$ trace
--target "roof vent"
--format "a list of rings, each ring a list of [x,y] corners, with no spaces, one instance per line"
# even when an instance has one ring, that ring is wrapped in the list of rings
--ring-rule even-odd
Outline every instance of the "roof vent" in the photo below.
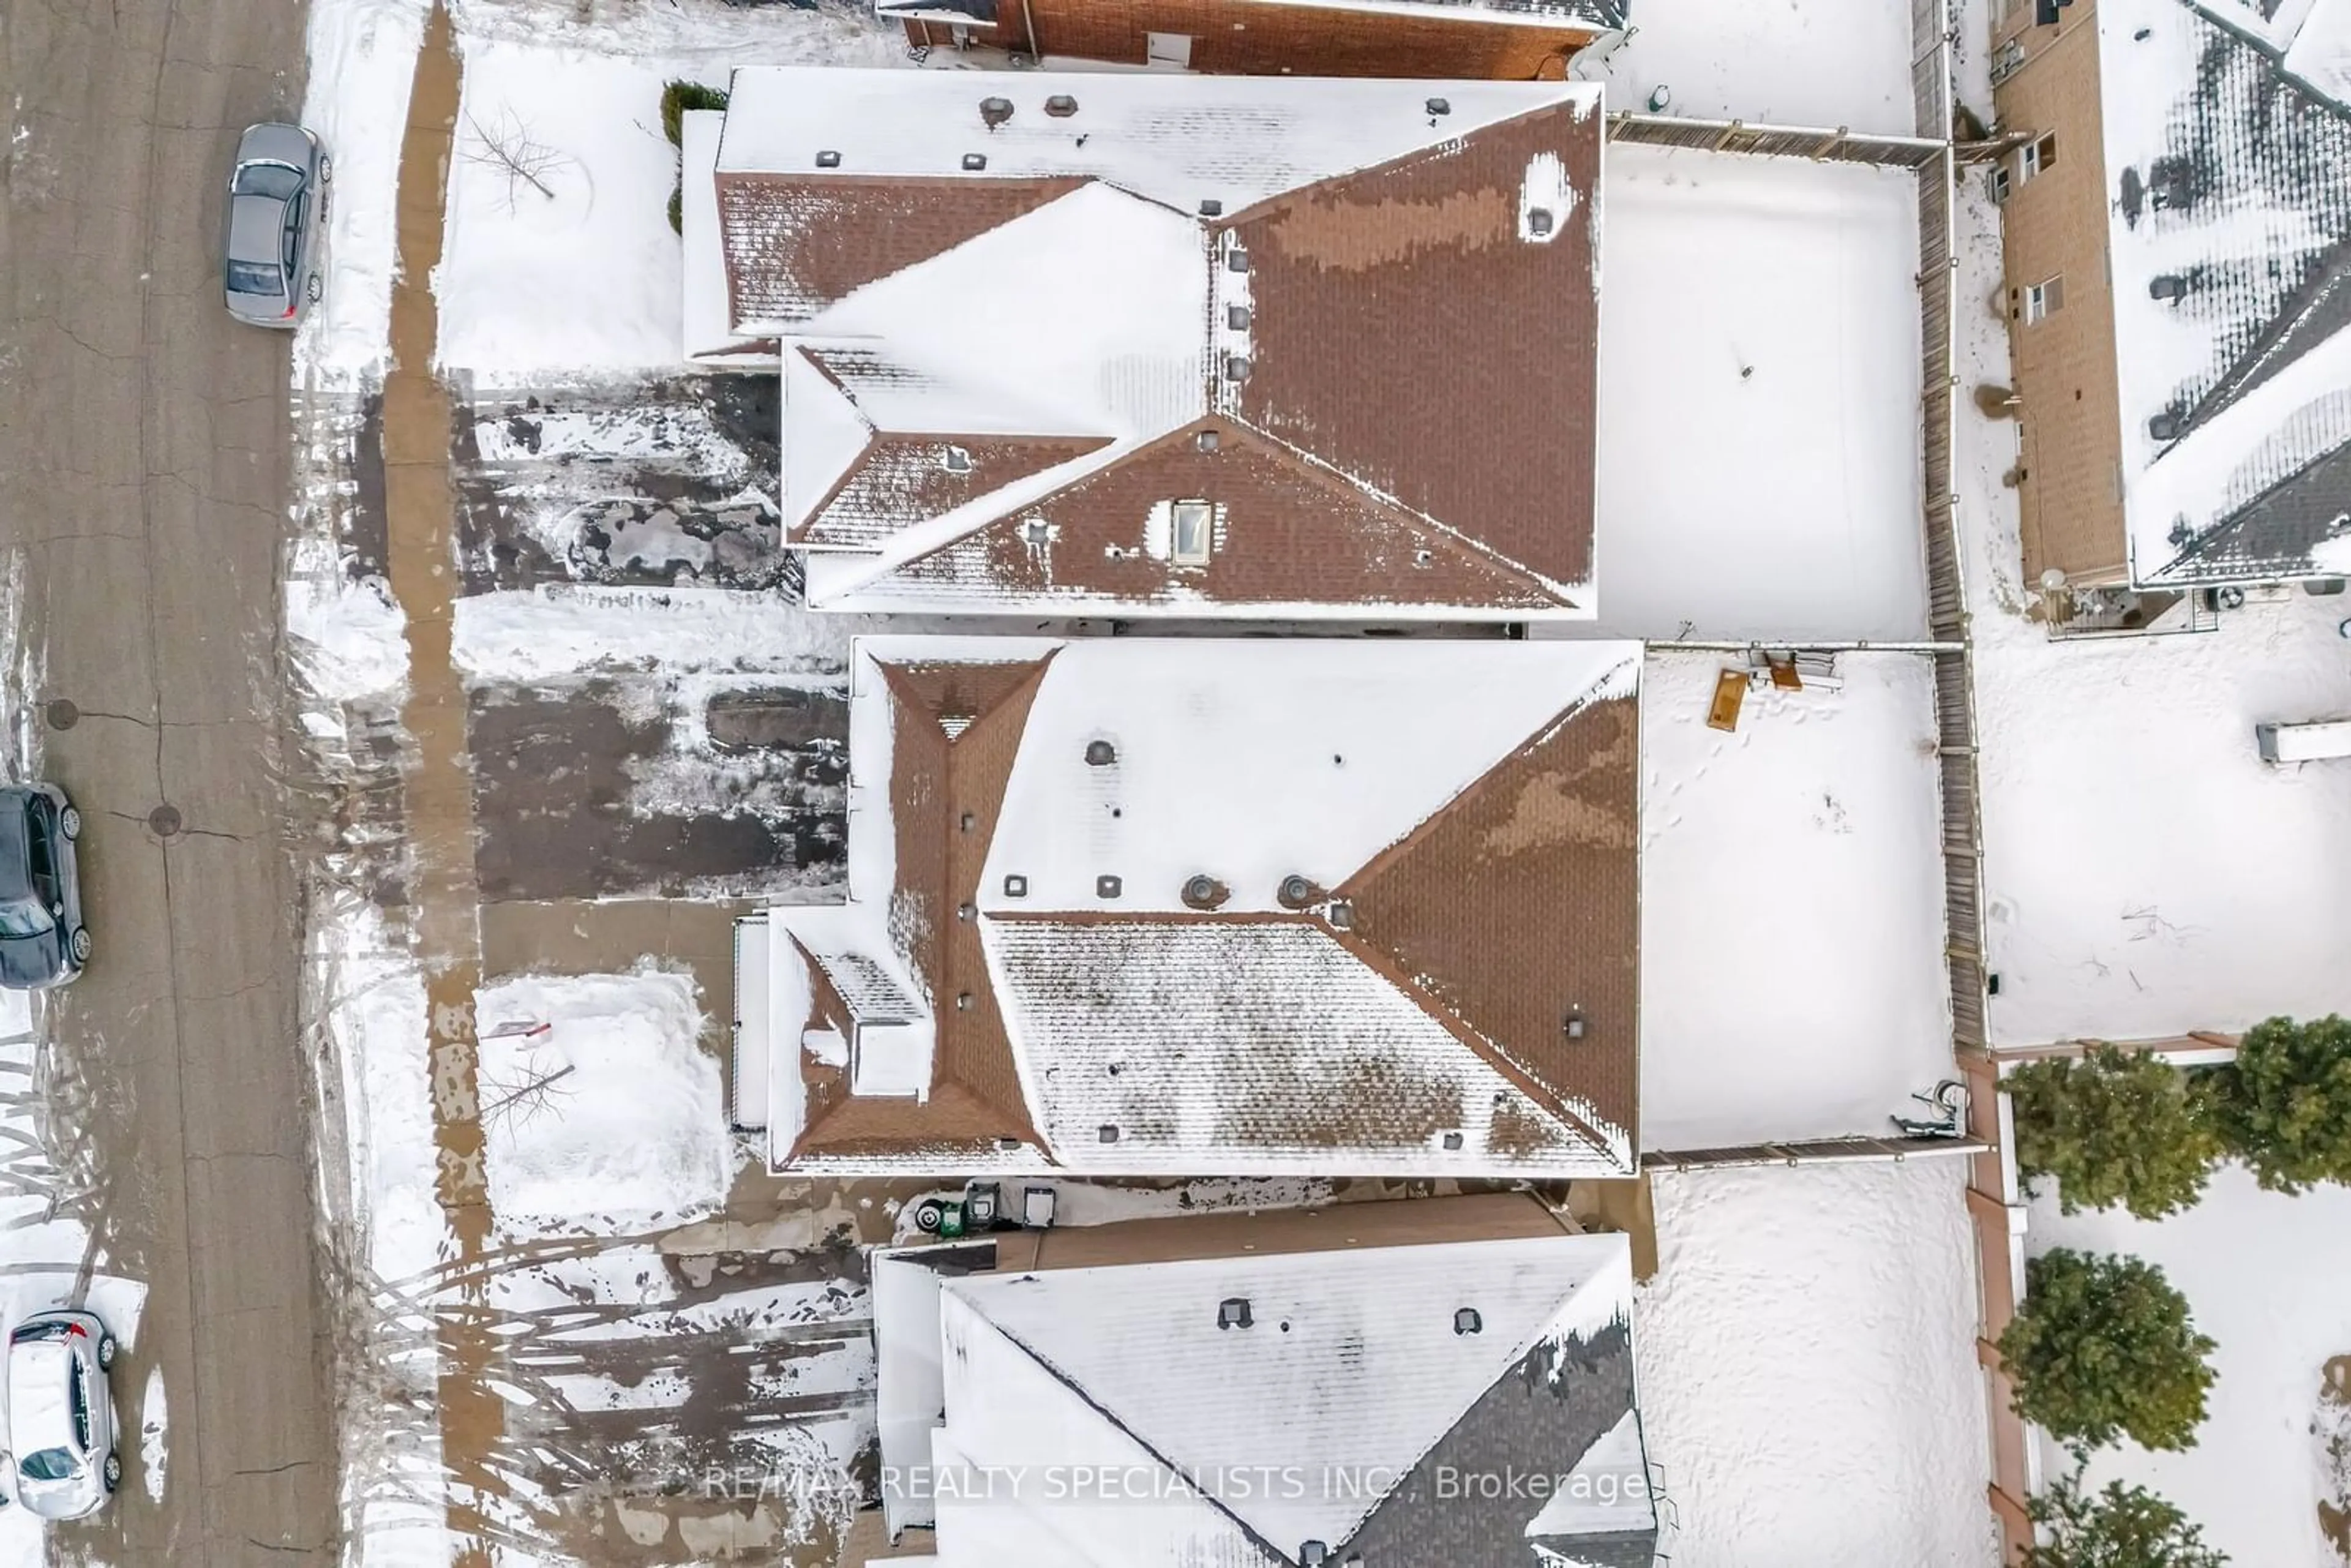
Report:
[[[1236,246],[1227,253],[1226,265],[1228,270],[1236,274],[1247,273],[1249,269],[1249,252],[1244,248]]]
[[[1099,1126],[1097,1135],[1099,1143],[1107,1145],[1118,1142],[1121,1134],[1118,1125],[1106,1124]]]
[[[1213,452],[1218,450],[1219,441],[1219,433],[1213,429],[1203,429],[1196,434],[1196,444],[1197,450],[1204,452]]]
[[[941,459],[943,467],[948,472],[957,474],[967,474],[973,469],[973,461],[967,449],[959,445],[950,444],[945,448]]]
[[[1224,361],[1224,374],[1226,380],[1236,382],[1245,382],[1249,378],[1252,363],[1248,356],[1228,355]]]
[[[1464,1146],[1464,1136],[1459,1131],[1453,1131],[1443,1134],[1442,1145],[1447,1151],[1458,1151]]]
[[[1353,923],[1353,912],[1352,903],[1344,899],[1333,899],[1328,907],[1328,917],[1332,926],[1343,930],[1352,929]]]
[[[1329,1561],[1327,1545],[1322,1542],[1310,1540],[1301,1544],[1298,1560],[1301,1568],[1320,1568]]]
[[[1183,885],[1181,895],[1184,903],[1190,907],[1205,911],[1217,909],[1229,898],[1229,889],[1217,878],[1207,873],[1198,873],[1189,878]]]
[[[1458,1308],[1454,1315],[1454,1331],[1457,1335],[1466,1336],[1479,1333],[1482,1329],[1482,1319],[1478,1311],[1470,1307]]]
[[[1227,318],[1228,329],[1235,331],[1245,331],[1249,329],[1253,318],[1250,306],[1235,304],[1228,306]]]
[[[1432,97],[1426,100],[1426,111],[1432,116],[1442,116],[1450,113],[1449,100],[1441,97]]]
[[[1056,118],[1067,118],[1074,115],[1078,110],[1078,101],[1074,97],[1067,94],[1056,94],[1047,97],[1044,105],[1044,112],[1049,116]]]
[[[1294,909],[1305,907],[1314,903],[1320,891],[1311,879],[1301,874],[1293,873],[1283,878],[1277,891],[1278,900],[1286,906]]]
[[[971,1009],[974,1000],[972,993],[967,992],[962,992],[957,995],[956,1004],[956,1009],[960,1011],[967,1011]]]
[[[1096,893],[1098,897],[1104,899],[1116,899],[1121,895],[1123,885],[1122,878],[1114,874],[1100,874],[1096,880]]]
[[[1552,234],[1554,223],[1553,214],[1548,208],[1535,207],[1528,210],[1527,220],[1529,233],[1535,237],[1543,237]]]
[[[1199,214],[1206,217],[1214,217],[1221,215],[1224,209],[1221,200],[1215,198],[1203,198],[1198,204]]]
[[[970,152],[963,155],[961,162],[961,168],[967,172],[978,172],[984,170],[987,164],[985,153]]]
[[[1029,546],[1041,547],[1050,544],[1051,537],[1051,525],[1043,517],[1030,517],[1024,520],[1021,526],[1021,535],[1024,542]]]
[[[969,923],[976,915],[976,905],[968,902],[958,904],[957,910],[958,922]]]
[[[2158,300],[2176,302],[2184,298],[2188,290],[2187,278],[2177,275],[2158,275],[2151,279],[2148,287],[2149,298]]]
[[[2181,423],[2176,414],[2167,412],[2152,416],[2147,423],[2151,437],[2159,441],[2171,441],[2180,434]]]
[[[1569,1040],[1583,1040],[1586,1031],[1586,1023],[1580,1011],[1571,1010],[1563,1019],[1563,1032]]]
[[[1006,897],[1018,898],[1026,897],[1028,891],[1028,883],[1025,875],[1015,873],[1004,877],[1003,889]]]
[[[986,125],[992,130],[1008,121],[1014,116],[1014,105],[1008,99],[998,96],[991,96],[981,100],[979,107],[981,118]],[[966,167],[972,166],[967,158]]]
[[[976,815],[968,810],[960,814],[959,821],[959,831],[965,833],[972,832],[976,825]]]
[[[837,150],[820,150],[815,155],[816,167],[829,169],[841,167],[843,155]]]
[[[1222,1330],[1250,1327],[1253,1321],[1250,1305],[1248,1298],[1227,1298],[1218,1303],[1217,1326]]]
[[[1088,743],[1084,752],[1084,759],[1087,765],[1096,767],[1111,766],[1117,761],[1117,753],[1114,745],[1106,739],[1095,739]]]

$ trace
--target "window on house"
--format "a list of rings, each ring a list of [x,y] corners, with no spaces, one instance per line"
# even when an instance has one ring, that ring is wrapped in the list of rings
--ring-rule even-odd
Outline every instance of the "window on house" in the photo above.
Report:
[[[1995,164],[1991,170],[1988,176],[1988,187],[1991,199],[1996,204],[2004,203],[2010,194],[2011,184],[2011,178],[2009,169],[2003,164]]]
[[[2055,165],[2057,159],[2057,144],[2054,133],[2048,133],[2025,145],[2020,154],[2020,176],[2022,181],[2029,181]]]
[[[2064,289],[2062,275],[2027,287],[2023,292],[2023,318],[2028,324],[2039,322],[2064,307]]]
[[[1175,564],[1186,566],[1204,566],[1208,564],[1213,546],[1213,506],[1206,500],[1180,500],[1173,503],[1173,535],[1171,554]]]

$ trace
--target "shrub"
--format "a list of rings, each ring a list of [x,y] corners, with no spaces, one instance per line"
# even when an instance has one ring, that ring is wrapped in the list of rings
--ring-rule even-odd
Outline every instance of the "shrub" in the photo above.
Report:
[[[2183,1449],[2192,1446],[2215,1375],[2207,1360],[2216,1343],[2194,1331],[2185,1297],[2168,1284],[2160,1270],[2139,1260],[2056,1249],[2029,1262],[2027,1300],[1997,1346],[2013,1386],[2016,1413],[2078,1448],[2105,1444],[2125,1434],[2149,1449]]]
[[[674,146],[682,146],[682,114],[689,110],[726,109],[729,96],[724,90],[681,79],[669,81],[664,88],[660,103],[660,115],[664,134]]]
[[[670,226],[682,236],[682,186],[674,187],[667,202],[667,214]]]
[[[2197,1087],[2210,1120],[2228,1152],[2245,1161],[2264,1188],[2294,1194],[2324,1181],[2351,1182],[2351,1020],[2331,1015],[2302,1024],[2280,1017],[2259,1023],[2244,1036],[2232,1062],[2201,1071]]]
[[[2226,1568],[2227,1556],[2204,1543],[2199,1529],[2167,1500],[2141,1488],[2111,1481],[2099,1494],[2084,1495],[2074,1476],[2060,1479],[2029,1505],[2032,1520],[2048,1530],[2050,1542],[2027,1548],[2021,1568]]]
[[[2195,1204],[2223,1150],[2185,1075],[2158,1057],[2100,1043],[2080,1058],[2035,1061],[2010,1071],[2001,1083],[2012,1098],[2017,1164],[2025,1176],[2052,1176],[2057,1180],[2064,1212],[2122,1205],[2140,1218],[2154,1219]]]

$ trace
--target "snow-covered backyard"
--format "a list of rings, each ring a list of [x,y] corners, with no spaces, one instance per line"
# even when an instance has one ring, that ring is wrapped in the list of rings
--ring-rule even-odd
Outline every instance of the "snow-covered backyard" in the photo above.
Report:
[[[1633,27],[1627,41],[1604,65],[1578,72],[1606,82],[1614,108],[1643,109],[1661,87],[1670,95],[1664,111],[1681,116],[1799,126],[1849,127],[1857,132],[1912,133],[1910,6],[1889,0],[1820,0],[1792,5],[1721,5],[1711,0],[1641,0],[1629,8]]]
[[[2351,1275],[2344,1266],[2339,1239],[2351,1232],[2351,1190],[2325,1186],[2294,1197],[2262,1191],[2244,1168],[2232,1163],[2218,1171],[2199,1205],[2159,1222],[2138,1221],[2121,1209],[2062,1216],[2053,1190],[2032,1205],[2028,1247],[2036,1253],[2059,1246],[2135,1254],[2158,1265],[2188,1299],[2198,1330],[2219,1342],[2211,1362],[2219,1374],[2195,1447],[2182,1453],[2152,1453],[2127,1442],[2097,1453],[2087,1474],[2094,1486],[2116,1478],[2157,1490],[2203,1527],[2209,1542],[2243,1568],[2335,1568],[2342,1560],[2320,1531],[2319,1505],[2351,1511],[2351,1462],[2326,1454],[2325,1438],[2351,1436]],[[2043,1453],[2045,1473],[2063,1474],[2070,1463],[2053,1443]]]
[[[1646,637],[1912,641],[1925,636],[1926,596],[1920,507],[1915,183],[1907,172],[1618,143],[1607,150],[1600,373],[1599,622],[1614,633]]]
[[[1740,1168],[1654,1176],[1659,1272],[1637,1295],[1635,1335],[1646,1437],[1662,1482],[1668,1529],[1658,1547],[1677,1568],[1991,1568],[1999,1558],[1983,1498],[1989,1476],[1962,1161],[1930,1158],[1902,1163]]]
[[[1687,1149],[1761,1141],[1890,1132],[1889,1113],[1920,1112],[1908,1099],[1953,1071],[1942,968],[1943,924],[1931,669],[1924,656],[1896,653],[1844,654],[1842,691],[1750,691],[1734,734],[1706,725],[1721,655],[1652,653],[1643,672],[1643,1052],[1641,1144],[1649,1150]]]
[[[1990,1017],[1996,1043],[2028,1044],[2074,1038],[2149,1038],[2242,1027],[2267,1016],[2351,1011],[2351,883],[2341,873],[2351,846],[2351,765],[2330,761],[2273,767],[2258,760],[2252,731],[2256,722],[2351,716],[2351,640],[2336,634],[2351,601],[2288,591],[2225,613],[2214,632],[2053,642],[2025,612],[2030,599],[2020,581],[2017,497],[2000,478],[2015,460],[2015,424],[1988,419],[1962,401],[1957,467],[1975,638],[1990,955],[2001,984]],[[1974,304],[1992,292],[1999,267],[1998,235],[1986,200],[1972,189],[1966,199],[1958,349],[1962,386],[2006,382],[2009,360],[2001,324]]]

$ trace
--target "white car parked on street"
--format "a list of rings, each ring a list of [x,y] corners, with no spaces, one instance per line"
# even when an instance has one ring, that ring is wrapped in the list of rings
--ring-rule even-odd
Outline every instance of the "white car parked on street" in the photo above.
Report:
[[[46,1519],[72,1519],[98,1511],[120,1484],[122,1468],[115,1448],[115,1423],[108,1371],[116,1357],[117,1343],[97,1317],[86,1312],[57,1310],[34,1314],[16,1327],[8,1342],[6,1375],[9,1435],[17,1499],[30,1511]]]

